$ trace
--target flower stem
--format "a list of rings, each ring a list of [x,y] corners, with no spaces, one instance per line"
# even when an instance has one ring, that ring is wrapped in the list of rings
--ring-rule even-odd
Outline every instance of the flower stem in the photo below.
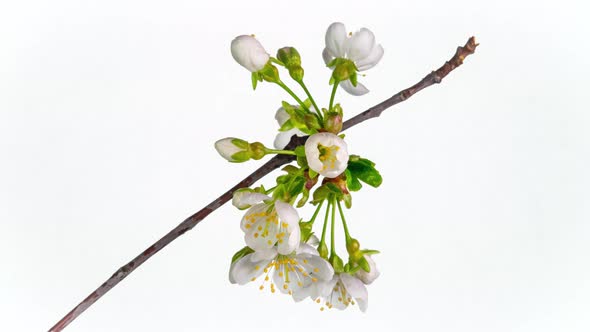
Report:
[[[299,97],[287,86],[281,81],[279,81],[275,83],[278,85],[286,91],[290,96],[294,98],[297,102],[304,110],[309,111],[308,107],[307,107]]]
[[[339,211],[343,226],[345,234],[346,240],[347,242],[351,239],[347,225],[344,215],[341,205],[340,201],[337,201],[337,203]]]
[[[316,209],[309,222],[313,225],[314,222],[324,202],[325,201],[321,201]]]
[[[294,151],[290,150],[282,150],[268,149],[268,148],[264,151],[268,154],[276,154],[291,155],[295,156],[296,154]]]
[[[323,117],[320,111],[320,109],[317,105],[311,94],[307,88],[303,80],[298,81],[298,82],[310,100],[316,111],[318,118],[320,121],[320,123],[323,123]]]
[[[320,242],[320,248],[325,242],[325,238],[327,227],[328,220],[330,209],[331,202],[329,199],[326,209],[326,213],[325,215],[323,227],[322,234]]]
[[[329,108],[330,112],[332,110],[333,106],[333,104],[335,96],[339,83],[340,82],[336,80],[334,83],[334,87],[333,87],[330,99]]]
[[[331,225],[331,255],[329,256],[333,257],[336,255],[335,244],[335,217],[336,211],[335,213],[336,203],[335,205],[336,197],[332,198],[331,206],[332,210]]]

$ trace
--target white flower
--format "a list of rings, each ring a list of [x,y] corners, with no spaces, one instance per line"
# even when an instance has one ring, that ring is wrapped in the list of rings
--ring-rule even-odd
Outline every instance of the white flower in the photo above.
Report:
[[[258,40],[252,36],[248,35],[242,35],[235,38],[231,43],[231,52],[234,59],[242,66],[251,72],[256,72],[264,68],[270,57]]]
[[[280,149],[278,150],[284,149],[286,145],[290,142],[291,137],[294,135],[301,137],[307,135],[300,130],[296,128],[291,129],[283,132],[279,132],[276,137],[274,141],[274,145],[275,149]],[[280,127],[284,125],[284,123],[288,121],[290,117],[286,110],[282,107],[277,110],[275,117]]]
[[[249,159],[248,150],[248,142],[242,140],[237,138],[229,137],[227,138],[221,139],[215,142],[214,146],[218,153],[225,159],[231,162],[240,162]]]
[[[353,34],[347,34],[344,24],[337,22],[330,25],[326,33],[325,40],[326,46],[322,54],[324,60],[327,66],[334,58],[343,58],[353,61],[359,71],[364,71],[373,67],[379,62],[382,57],[384,52],[383,48],[380,44],[376,44],[374,35],[370,30],[363,28]],[[357,87],[353,86],[349,79],[339,83],[344,90],[353,95],[362,95],[370,91],[362,83],[357,83]]]
[[[235,262],[230,268],[230,282],[243,285],[249,282],[255,281],[264,274],[262,284],[259,289],[264,289],[264,282],[271,282],[270,288],[271,292],[275,292],[277,287],[281,292],[293,295],[302,291],[305,285],[326,282],[332,279],[334,271],[329,262],[319,256],[316,250],[312,247],[304,243],[300,243],[297,250],[287,255],[280,254],[275,247],[266,250],[258,251],[247,255]]]
[[[367,272],[362,269],[358,270],[355,274],[356,277],[360,279],[363,283],[367,285],[372,283],[373,281],[379,277],[380,273],[378,269],[377,268],[376,264],[370,255],[365,254],[364,257],[368,263],[370,268],[370,272]]]
[[[362,281],[359,279],[346,273],[336,273],[331,280],[319,283],[316,286],[318,290],[319,297],[323,298],[324,305],[330,309],[335,308],[341,310],[346,309],[349,305],[353,305],[357,304],[362,312],[365,312],[368,306],[368,293],[366,288]],[[321,300],[317,297],[316,302],[321,303]],[[319,309],[324,311],[324,306]]]
[[[346,170],[348,163],[349,157],[346,143],[341,138],[334,134],[325,132],[315,134],[309,137],[305,144],[305,153],[310,168],[325,177],[332,178],[336,177]]]
[[[300,239],[299,216],[295,208],[287,203],[277,200],[274,205],[263,203],[252,206],[246,213],[241,222],[241,228],[245,233],[245,241],[248,246],[254,250],[258,251],[270,249],[277,245],[278,253],[284,255],[292,253],[298,247]],[[259,197],[262,200],[266,198]]]
[[[241,210],[249,208],[253,205],[262,201],[271,199],[271,197],[261,193],[256,192],[249,188],[242,188],[234,191],[232,201],[232,205]]]

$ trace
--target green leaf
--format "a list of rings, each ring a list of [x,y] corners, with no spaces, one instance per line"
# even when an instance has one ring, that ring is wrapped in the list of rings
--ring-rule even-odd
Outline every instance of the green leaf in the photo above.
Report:
[[[305,149],[303,145],[299,145],[301,146],[297,146],[294,150],[295,154],[300,157],[305,157]]]
[[[346,195],[343,195],[343,200],[346,207],[346,208],[350,209],[352,206],[352,195],[348,194],[344,194]]]
[[[254,252],[254,250],[247,246],[245,246],[245,247],[235,253],[232,258],[231,262],[232,264],[243,257],[249,254]]]
[[[251,76],[251,79],[253,90],[255,90],[257,86],[258,80],[258,76],[256,72],[253,72]]]
[[[313,199],[312,204],[317,204],[325,200],[331,192],[329,188],[327,186],[323,185],[322,185],[315,190],[313,194]]]
[[[350,174],[352,176],[349,178],[347,177],[347,186],[348,184],[351,191],[356,191],[360,188],[359,183],[355,183],[359,180],[367,184],[374,187],[379,187],[382,183],[383,179],[379,172],[374,168],[375,164],[371,161],[367,159],[362,158],[355,156],[354,158],[350,158],[347,170],[348,171],[347,176]]]
[[[310,193],[309,190],[305,189],[303,189],[301,193],[302,195],[301,199],[298,202],[296,206],[298,208],[299,208],[303,207],[308,200],[309,198]]]
[[[296,174],[300,173],[300,168],[297,167],[292,165],[288,165],[284,167],[281,169],[289,174]]]
[[[294,176],[292,180],[290,182],[288,186],[287,191],[291,197],[294,197],[300,194],[304,188],[306,180],[303,177],[299,176]]]
[[[317,177],[318,175],[319,174],[315,171],[311,169],[308,170],[308,174],[311,180],[312,179],[313,179]]]
[[[345,172],[346,178],[347,188],[351,191],[359,191],[362,187],[362,185],[356,176],[353,175],[351,171],[348,168]]]
[[[294,125],[290,118],[289,120],[285,121],[285,122],[279,129],[280,132],[282,132],[290,130],[294,128]]]

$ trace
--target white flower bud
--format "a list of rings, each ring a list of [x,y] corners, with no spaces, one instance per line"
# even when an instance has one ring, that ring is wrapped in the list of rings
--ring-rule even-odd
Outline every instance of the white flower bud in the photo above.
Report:
[[[325,177],[330,178],[335,178],[347,169],[349,157],[347,149],[347,144],[341,138],[334,134],[324,132],[315,134],[309,137],[305,144],[305,152],[309,167],[313,170]]]
[[[250,157],[249,147],[249,143],[243,140],[237,138],[230,137],[222,139],[215,142],[214,146],[218,153],[225,159],[231,162],[242,162],[247,161]]]
[[[355,276],[360,279],[363,283],[367,285],[372,283],[373,281],[379,277],[380,273],[378,269],[377,268],[376,264],[370,255],[364,255],[364,257],[368,263],[370,268],[370,272],[367,272],[361,269],[356,272]]]
[[[251,72],[257,72],[264,68],[270,57],[258,40],[252,36],[246,35],[242,35],[235,38],[231,43],[231,52],[234,59],[242,66]]]

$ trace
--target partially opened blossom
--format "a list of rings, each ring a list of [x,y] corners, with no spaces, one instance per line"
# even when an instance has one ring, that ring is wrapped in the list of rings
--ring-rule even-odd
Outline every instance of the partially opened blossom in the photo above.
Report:
[[[264,68],[270,57],[264,48],[254,36],[248,35],[242,35],[235,38],[231,43],[231,53],[236,62],[251,72],[257,72]]]
[[[285,255],[279,253],[276,247],[259,251],[246,255],[232,264],[230,271],[230,282],[242,285],[255,281],[262,276],[262,285],[258,288],[264,289],[266,283],[270,283],[270,290],[274,293],[277,289],[283,293],[293,295],[301,291],[305,285],[315,284],[332,280],[334,271],[329,262],[319,256],[316,250],[312,247],[304,243],[300,243],[297,250],[289,254]]]
[[[253,191],[252,189],[246,188],[241,188],[243,189],[236,190],[233,195],[232,201],[232,205],[241,210],[249,208],[253,205],[261,202],[265,200],[269,200],[272,199],[268,195]]]
[[[300,137],[307,135],[297,128],[293,128],[286,131],[279,132],[276,137],[274,141],[274,145],[275,149],[283,149],[289,143],[292,136],[296,135]],[[286,110],[282,107],[277,110],[275,114],[275,118],[280,126],[282,126],[288,121],[290,117]]]
[[[318,133],[310,136],[305,143],[305,153],[310,168],[325,177],[330,178],[336,177],[345,171],[347,167],[349,158],[347,146],[343,139],[334,134],[325,132],[323,133]]]
[[[370,30],[363,28],[354,33],[347,34],[344,24],[337,22],[330,25],[326,32],[325,41],[326,45],[322,55],[327,66],[335,59],[346,59],[352,61],[358,71],[365,71],[375,66],[380,60],[384,53],[383,47],[376,43],[374,35]],[[363,95],[370,91],[362,84],[357,82],[356,86],[348,79],[339,83],[344,90],[353,95]]]
[[[319,295],[315,302],[321,303],[323,299],[323,305],[330,309],[335,308],[341,310],[346,309],[349,305],[353,305],[357,304],[362,312],[365,312],[368,306],[368,293],[366,287],[360,279],[347,273],[336,273],[331,280],[317,284],[316,286],[318,290]],[[323,311],[324,307],[321,308]]]
[[[379,277],[380,273],[374,261],[371,257],[371,255],[365,254],[364,257],[368,264],[370,268],[369,272],[364,271],[363,269],[358,270],[355,274],[355,276],[359,278],[364,284],[368,285],[370,284]]]
[[[241,224],[241,228],[244,232],[246,245],[256,251],[271,249],[276,245],[279,254],[290,254],[298,247],[300,239],[299,216],[293,205],[278,200],[273,204],[261,203],[253,206],[248,210],[242,219]],[[259,197],[262,202],[265,197]]]

